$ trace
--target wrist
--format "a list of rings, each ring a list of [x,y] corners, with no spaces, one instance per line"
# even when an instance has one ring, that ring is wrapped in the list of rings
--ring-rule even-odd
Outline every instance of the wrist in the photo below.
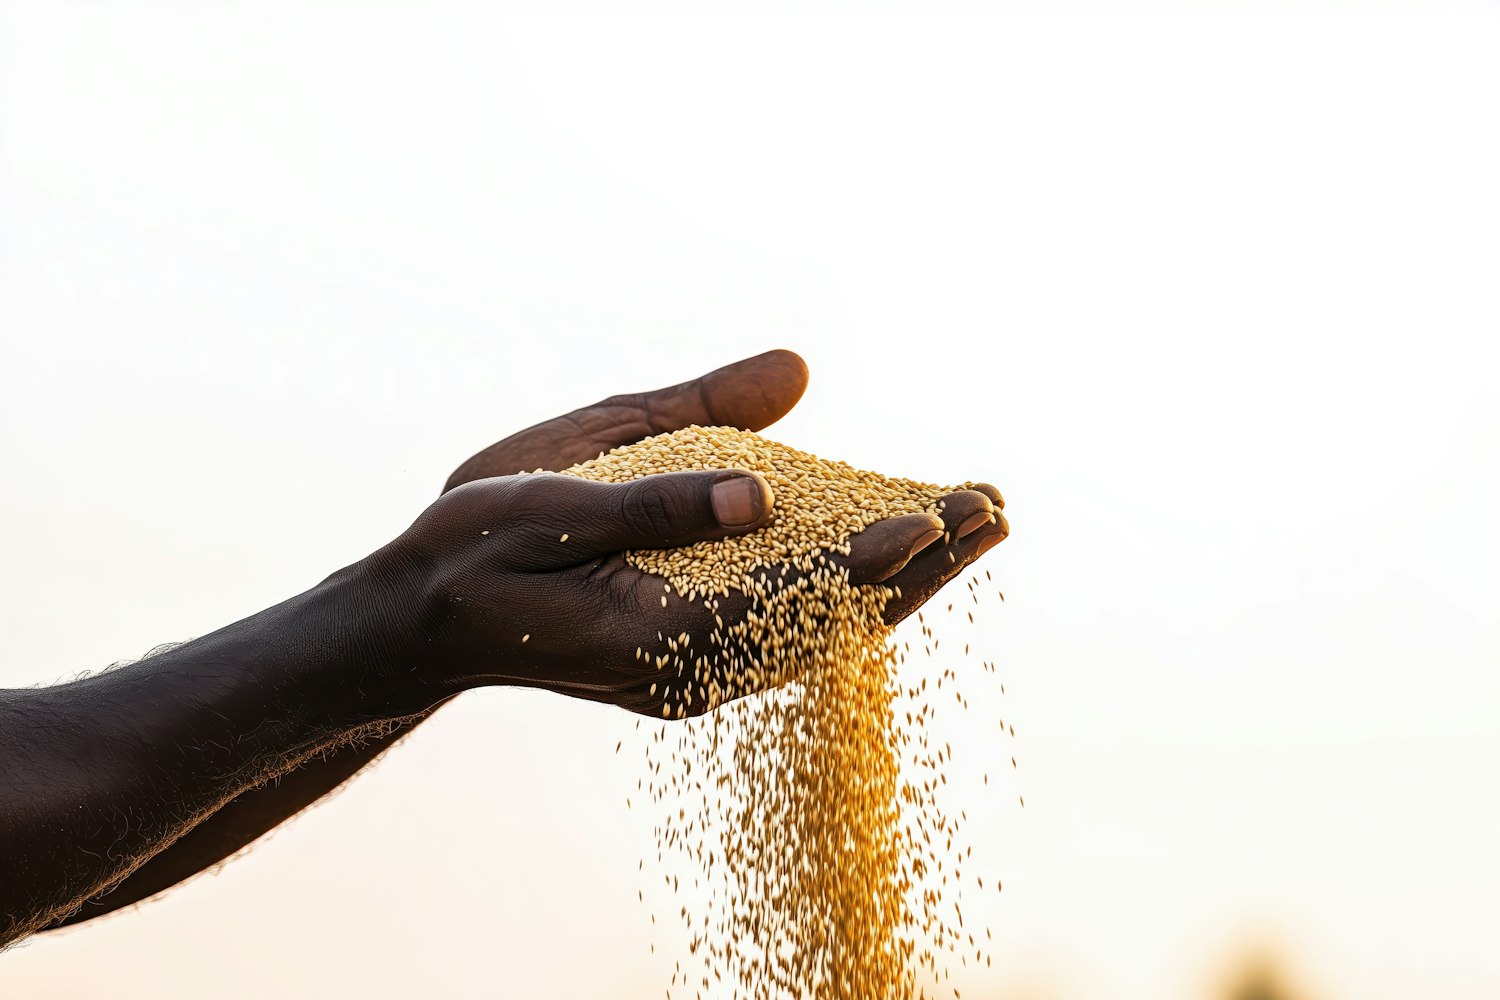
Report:
[[[447,573],[435,553],[402,537],[323,581],[315,591],[327,591],[320,598],[331,610],[344,651],[340,657],[341,667],[361,688],[360,704],[374,722],[402,718],[424,712],[465,689],[461,664],[470,659],[459,637],[466,632],[457,619],[478,609],[467,606],[445,583]]]
[[[320,676],[311,688],[322,692],[323,715],[333,724],[345,728],[392,720],[425,711],[453,692],[441,689],[427,664],[433,659],[427,605],[427,573],[411,560],[395,559],[384,549],[329,576],[312,589],[265,613],[281,612],[288,623],[286,635],[303,644],[309,656],[299,659]]]

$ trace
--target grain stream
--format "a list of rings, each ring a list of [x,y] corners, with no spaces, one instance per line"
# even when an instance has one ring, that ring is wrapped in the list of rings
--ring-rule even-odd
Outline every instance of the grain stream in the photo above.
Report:
[[[903,692],[898,671],[902,657],[881,614],[894,593],[887,586],[853,586],[836,556],[849,554],[851,537],[879,519],[940,510],[941,498],[957,489],[865,472],[734,428],[694,426],[626,446],[564,471],[594,481],[623,482],[662,472],[738,468],[762,474],[776,497],[769,524],[751,534],[672,549],[629,552],[626,562],[662,580],[661,602],[686,601],[702,607],[708,636],[660,635],[658,646],[635,651],[659,672],[663,719],[708,715],[658,729],[649,744],[641,791],[664,811],[656,829],[657,861],[685,855],[699,872],[688,887],[662,869],[666,887],[687,899],[676,915],[688,930],[688,954],[678,960],[667,996],[770,998],[900,998],[925,996],[948,977],[948,959],[988,964],[987,932],[978,940],[953,896],[964,859],[954,842],[962,821],[938,806],[951,750],[929,746],[927,679]],[[920,708],[897,715],[896,702],[903,693]]]

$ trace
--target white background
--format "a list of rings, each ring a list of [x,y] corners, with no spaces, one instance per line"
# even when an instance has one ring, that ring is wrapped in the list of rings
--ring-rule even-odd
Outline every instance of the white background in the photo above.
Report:
[[[776,436],[864,466],[934,480],[989,479],[1005,491],[1014,536],[985,560],[1008,599],[982,626],[1003,670],[1021,763],[1013,788],[974,809],[1007,889],[987,910],[1000,958],[964,995],[1035,1000],[1199,997],[1251,948],[1269,947],[1312,998],[1492,997],[1500,993],[1496,924],[1500,673],[1500,422],[1493,390],[1500,244],[1500,14],[1492,4],[1376,4],[196,5],[0,4],[0,684],[44,684],[207,631],[289,596],[395,536],[469,453],[514,429],[610,393],[666,384],[775,345],[800,350],[814,371],[807,399]],[[620,801],[640,762],[612,748],[634,725],[624,714],[544,695],[495,690],[463,698],[351,788],[234,864],[143,908],[0,956],[3,997],[659,997],[671,967],[634,895],[649,834]]]

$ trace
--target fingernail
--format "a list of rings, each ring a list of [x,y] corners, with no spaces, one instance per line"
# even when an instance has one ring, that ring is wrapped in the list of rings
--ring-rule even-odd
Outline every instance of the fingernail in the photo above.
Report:
[[[945,533],[940,529],[932,529],[917,538],[914,542],[910,550],[909,559],[914,557],[920,552],[931,545],[939,539]]]
[[[978,543],[974,551],[974,558],[977,558],[997,545],[1005,539],[1006,535],[1002,533],[996,533],[985,538]]]
[[[767,507],[767,488],[756,476],[741,475],[716,482],[711,489],[711,501],[716,519],[721,526],[731,528],[748,526],[761,519]]]
[[[993,515],[988,512],[979,512],[972,515],[961,524],[956,533],[957,538],[962,539],[985,525],[994,523]]]

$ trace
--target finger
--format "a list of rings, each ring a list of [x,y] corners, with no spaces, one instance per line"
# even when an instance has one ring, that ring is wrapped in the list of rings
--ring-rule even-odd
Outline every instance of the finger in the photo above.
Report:
[[[931,545],[939,542],[944,532],[943,522],[935,514],[917,513],[882,520],[870,525],[850,538],[850,552],[848,556],[836,555],[832,560],[848,569],[851,584],[862,585],[884,581],[900,571],[915,555]]]
[[[671,548],[748,533],[764,525],[770,519],[773,497],[768,483],[756,473],[739,470],[708,470],[657,474],[624,483],[601,483],[568,476],[537,476],[526,486],[524,499],[516,505],[508,540],[518,564],[530,568],[548,568],[574,564],[617,552],[638,549]]]
[[[945,544],[966,537],[985,525],[994,525],[996,509],[989,494],[977,489],[965,489],[948,494],[940,500],[938,513],[943,521],[946,533]]]
[[[567,419],[585,430],[598,449],[576,461],[595,457],[598,452],[634,442],[648,436],[678,430],[694,424],[728,426],[754,431],[765,428],[789,412],[805,391],[809,375],[805,362],[794,352],[778,349],[730,364],[698,378],[657,390],[615,396],[570,414]]]
[[[808,369],[802,358],[792,351],[777,349],[722,367],[699,378],[659,390],[615,398],[606,402],[633,406],[646,413],[651,433],[662,433],[695,424],[721,425],[756,431],[765,428],[789,412],[802,396],[808,381]]]
[[[1009,532],[1009,525],[1002,513],[996,512],[995,523],[986,525],[947,545],[932,545],[915,557],[898,573],[882,582],[897,592],[886,606],[886,619],[893,624],[908,616],[981,556],[1006,538]]]
[[[990,499],[993,506],[999,509],[1004,509],[1005,503],[1002,495],[998,489],[992,485],[987,483],[972,484],[969,489],[983,493]]]
[[[695,379],[658,390],[615,396],[524,430],[472,456],[451,476],[445,489],[479,478],[543,469],[556,471],[595,457],[600,453],[654,435],[684,428],[692,424],[723,425],[756,431],[770,425],[796,405],[806,387],[809,373],[803,359],[789,350],[775,350],[725,366]]]

